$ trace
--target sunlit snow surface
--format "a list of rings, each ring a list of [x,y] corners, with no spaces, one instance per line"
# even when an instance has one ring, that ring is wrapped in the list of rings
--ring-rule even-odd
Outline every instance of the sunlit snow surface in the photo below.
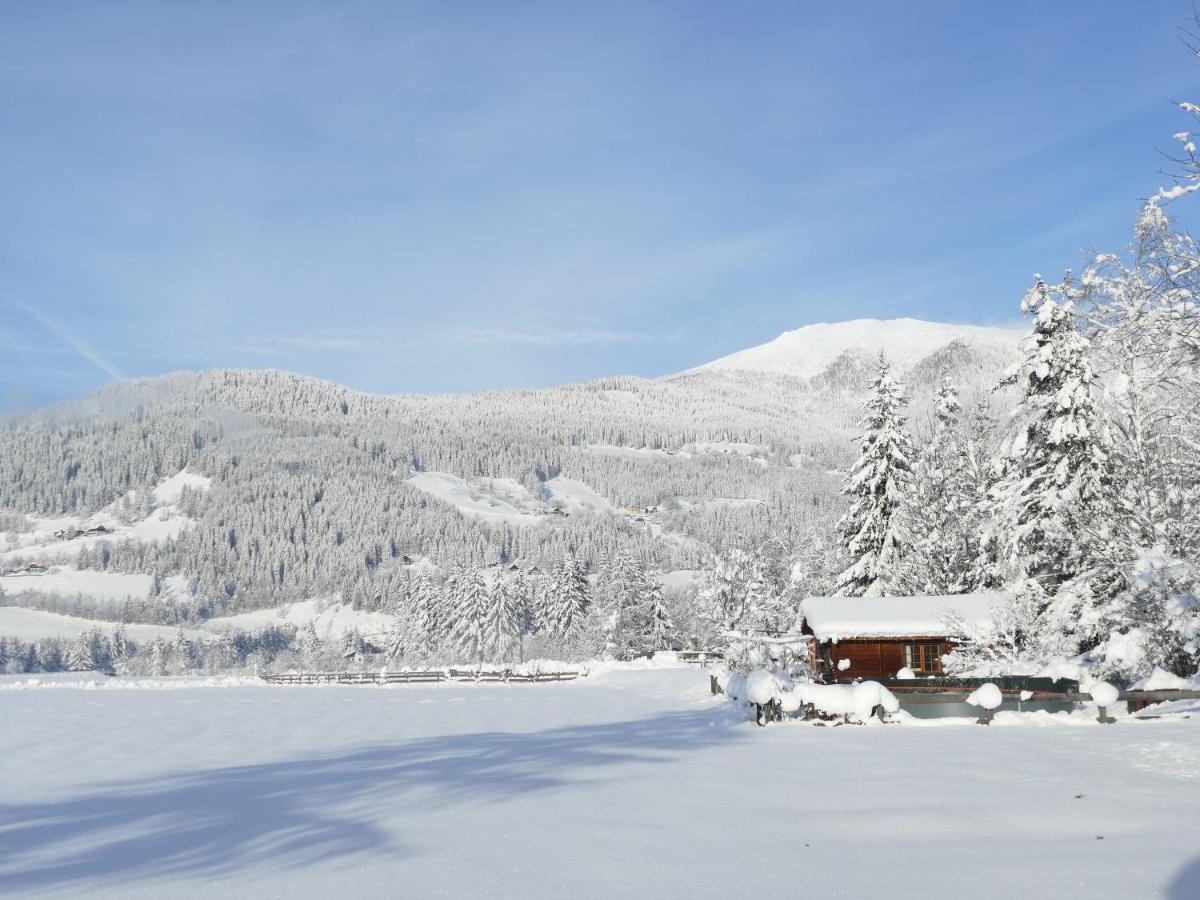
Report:
[[[1194,838],[1200,799],[1200,716],[1096,725],[1083,716],[1001,716],[990,729],[963,722],[831,727],[789,722],[760,729],[740,719],[734,707],[709,697],[703,671],[604,672],[570,684],[288,688],[224,681],[136,680],[174,689],[109,689],[112,680],[50,690],[0,688],[5,776],[0,800],[0,892],[14,896],[203,897],[375,896],[380,897],[817,897],[1124,898],[1200,896],[1200,851]]]
[[[863,319],[832,323],[820,323],[785,332],[770,342],[743,350],[701,366],[698,370],[741,370],[767,372],[809,378],[817,376],[846,351],[873,353],[883,351],[899,370],[904,371],[954,341],[1014,352],[1025,333],[1022,329],[937,323],[907,318],[889,320]]]

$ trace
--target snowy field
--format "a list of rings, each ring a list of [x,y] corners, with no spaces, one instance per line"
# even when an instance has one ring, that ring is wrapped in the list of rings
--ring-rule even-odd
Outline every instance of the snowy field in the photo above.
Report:
[[[1041,727],[1017,726],[1011,716],[990,729],[968,724],[823,727],[791,722],[760,729],[737,719],[731,706],[709,697],[704,672],[674,669],[612,672],[570,684],[288,688],[230,680],[134,680],[99,679],[97,687],[26,688],[27,678],[0,678],[0,720],[5,726],[4,786],[0,807],[0,894],[128,897],[471,896],[502,897],[743,897],[1195,898],[1200,895],[1200,717],[1090,725],[1085,717],[1041,717]]]

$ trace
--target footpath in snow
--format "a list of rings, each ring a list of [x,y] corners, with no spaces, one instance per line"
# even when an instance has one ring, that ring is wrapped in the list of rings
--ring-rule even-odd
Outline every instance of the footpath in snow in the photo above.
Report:
[[[530,685],[458,684],[393,687],[271,687],[244,680],[151,680],[89,679],[95,688],[70,687],[68,677],[44,691],[26,677],[0,679],[0,721],[5,725],[5,777],[0,809],[0,895],[242,897],[327,895],[541,897],[743,897],[1195,898],[1200,895],[1200,848],[1195,840],[1200,794],[1200,716],[1071,728],[1049,715],[1028,720],[1046,727],[819,726],[788,722],[759,729],[732,705],[708,695],[707,674],[693,670],[602,671],[574,683]],[[172,690],[136,690],[157,682]]]

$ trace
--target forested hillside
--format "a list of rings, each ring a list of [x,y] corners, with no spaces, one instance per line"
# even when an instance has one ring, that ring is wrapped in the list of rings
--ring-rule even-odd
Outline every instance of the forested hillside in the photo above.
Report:
[[[337,592],[370,605],[381,603],[422,556],[441,570],[499,564],[547,568],[569,553],[590,568],[626,549],[656,572],[695,568],[714,550],[774,538],[791,551],[829,530],[842,512],[841,474],[852,457],[856,422],[878,349],[887,346],[886,327],[865,347],[848,348],[811,380],[747,369],[696,371],[656,380],[618,377],[541,391],[523,390],[440,396],[374,396],[284,372],[224,370],[118,383],[82,399],[5,422],[0,431],[0,528],[9,532],[5,567],[17,568],[41,557],[82,569],[153,574],[155,603],[182,606],[186,617],[214,615]],[[111,539],[46,547],[22,534],[40,521],[112,511],[131,523],[153,510],[153,488],[183,471],[209,478],[207,491],[183,487],[176,505],[186,526],[158,541],[116,531]],[[952,372],[968,405],[987,399],[1011,355],[1000,346],[954,341],[923,358],[907,374],[918,433],[925,424],[942,369]],[[440,485],[459,486],[460,499],[437,493]],[[442,473],[444,480],[413,479],[419,473]],[[658,508],[644,515],[628,514],[628,507]],[[579,503],[579,490],[596,499]]]

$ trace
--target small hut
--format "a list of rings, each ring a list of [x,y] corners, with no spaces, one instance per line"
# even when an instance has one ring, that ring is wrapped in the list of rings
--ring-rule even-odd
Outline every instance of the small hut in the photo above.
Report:
[[[992,620],[992,607],[1007,597],[999,593],[973,593],[959,595],[893,597],[811,597],[802,601],[796,631],[813,637],[810,663],[814,672],[822,674],[827,682],[893,678],[905,667],[918,676],[942,675],[942,657],[955,646],[946,623],[953,613],[969,624],[985,625]]]

